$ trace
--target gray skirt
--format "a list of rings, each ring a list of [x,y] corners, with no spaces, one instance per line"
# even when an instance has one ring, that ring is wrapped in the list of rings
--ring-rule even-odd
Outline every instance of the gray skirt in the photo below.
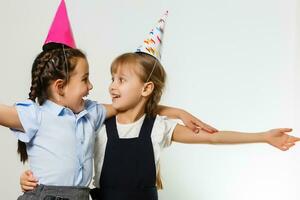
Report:
[[[89,200],[89,190],[91,190],[87,187],[80,187],[74,186],[68,187],[70,186],[54,186],[38,185],[33,191],[29,191],[20,196],[17,200]]]

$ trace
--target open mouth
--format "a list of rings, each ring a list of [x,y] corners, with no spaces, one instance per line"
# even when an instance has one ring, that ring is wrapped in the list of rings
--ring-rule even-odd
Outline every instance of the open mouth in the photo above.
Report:
[[[88,94],[82,97],[84,98],[81,99],[86,100],[87,99],[89,94]]]
[[[114,100],[120,98],[120,95],[116,94],[112,94],[111,96],[113,101]]]

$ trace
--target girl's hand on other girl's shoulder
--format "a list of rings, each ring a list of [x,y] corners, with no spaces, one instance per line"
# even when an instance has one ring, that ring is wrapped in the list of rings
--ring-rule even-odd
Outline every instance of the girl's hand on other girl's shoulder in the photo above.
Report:
[[[38,184],[38,180],[34,177],[32,172],[29,170],[27,170],[21,174],[20,178],[20,182],[21,188],[23,192],[34,190],[37,186]]]

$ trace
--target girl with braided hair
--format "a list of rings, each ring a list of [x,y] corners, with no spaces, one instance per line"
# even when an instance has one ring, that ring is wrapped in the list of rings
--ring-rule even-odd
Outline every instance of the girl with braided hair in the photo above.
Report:
[[[38,186],[32,191],[25,192],[18,200],[30,198],[35,199],[48,199],[60,197],[64,199],[78,199],[83,200],[88,199],[89,191],[88,186],[91,180],[93,168],[92,164],[94,145],[96,136],[105,119],[116,114],[116,110],[110,105],[103,105],[85,98],[93,87],[89,79],[89,67],[86,57],[80,50],[73,48],[56,48],[43,51],[35,59],[32,66],[32,81],[28,100],[18,102],[13,106],[0,105],[0,125],[6,126],[11,128],[18,139],[18,150],[22,162],[29,160],[30,170],[38,180]],[[161,107],[158,112],[175,118],[179,112],[183,114],[177,117],[187,121],[194,118],[186,112],[166,107]]]
[[[39,199],[50,200],[58,199],[63,200],[89,200],[89,186],[92,176],[93,168],[92,164],[95,139],[98,131],[106,118],[110,117],[116,114],[116,110],[110,105],[103,105],[85,98],[93,87],[89,79],[89,66],[85,55],[76,46],[72,34],[71,28],[66,19],[54,18],[58,20],[58,24],[54,21],[50,30],[42,51],[35,59],[32,66],[32,81],[28,100],[18,102],[13,106],[0,105],[0,125],[11,128],[18,140],[18,150],[22,162],[29,161],[30,170],[38,180],[38,186],[32,191],[25,192],[18,200],[35,200]],[[202,128],[214,133],[215,129],[203,123],[188,113],[182,110],[165,107],[160,107],[158,110],[159,114],[182,119],[190,128],[195,129]],[[57,12],[61,12],[57,16],[67,16],[63,0]],[[58,34],[51,30],[54,26],[62,34]]]
[[[29,160],[30,169],[39,180],[39,185],[34,191],[25,193],[18,199],[50,199],[59,197],[63,199],[84,199],[88,200],[89,191],[88,186],[90,182],[92,173],[93,145],[94,147],[95,134],[107,116],[114,114],[114,111],[107,106],[107,108],[97,102],[85,99],[89,92],[93,87],[89,80],[89,67],[85,56],[80,50],[73,48],[57,48],[44,51],[39,54],[34,61],[32,68],[32,82],[28,100],[18,102],[13,106],[0,105],[0,124],[11,128],[18,139],[18,150],[22,162]]]
[[[95,172],[94,185],[97,187],[90,192],[93,200],[158,200],[157,189],[161,189],[162,185],[159,174],[159,163],[161,152],[163,149],[171,145],[172,141],[184,143],[234,144],[241,143],[254,143],[256,142],[267,143],[282,150],[287,150],[295,144],[300,139],[286,134],[292,130],[287,128],[279,129],[275,129],[260,133],[248,134],[230,131],[221,131],[217,134],[207,134],[203,131],[195,134],[184,126],[180,125],[175,122],[168,119],[157,112],[159,103],[165,83],[166,78],[166,74],[160,62],[160,52],[150,51],[151,47],[147,46],[147,48],[140,48],[134,53],[126,53],[119,56],[114,60],[111,66],[111,71],[112,81],[109,88],[112,101],[112,106],[118,111],[117,115],[107,119],[100,133],[96,135],[95,156]],[[26,175],[21,180],[22,187],[25,189],[33,189],[34,183]],[[150,34],[154,41],[158,38],[162,39],[161,35],[156,35],[154,32],[161,29],[161,25]],[[26,184],[32,182],[32,184]]]

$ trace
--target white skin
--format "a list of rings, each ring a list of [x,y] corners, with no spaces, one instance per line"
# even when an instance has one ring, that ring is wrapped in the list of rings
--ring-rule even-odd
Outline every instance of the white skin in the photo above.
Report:
[[[137,66],[126,65],[118,68],[115,73],[112,74],[112,82],[110,85],[109,90],[112,100],[112,107],[118,111],[117,117],[117,121],[122,124],[131,123],[137,120],[145,114],[145,104],[155,88],[153,83],[151,82],[144,83],[140,78],[138,74],[138,70]],[[230,131],[218,131],[217,134],[208,134],[201,129],[197,135],[190,129],[184,126],[178,124],[175,128],[172,137],[172,141],[183,143],[212,144],[230,144],[253,143],[267,143],[283,151],[287,150],[295,144],[300,138],[295,137],[285,134],[293,129],[287,128],[280,128],[258,133],[245,133]],[[20,181],[21,187],[23,191],[32,190],[36,186],[38,181],[29,170],[21,174]]]

